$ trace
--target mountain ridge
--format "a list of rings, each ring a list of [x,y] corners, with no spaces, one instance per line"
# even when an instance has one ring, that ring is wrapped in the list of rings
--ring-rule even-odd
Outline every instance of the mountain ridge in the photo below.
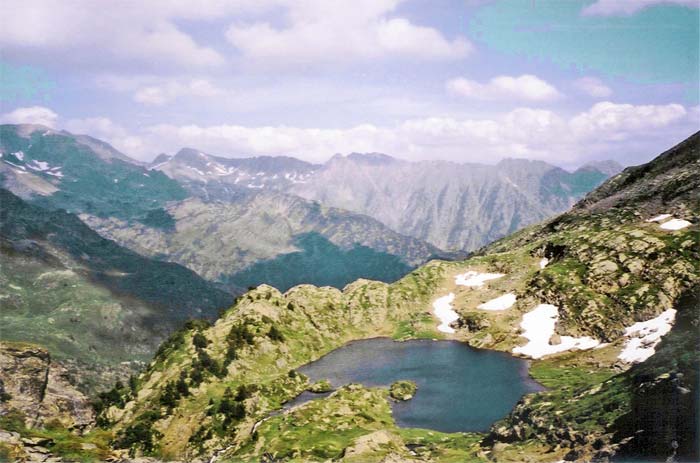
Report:
[[[697,295],[687,294],[700,280],[700,170],[694,168],[700,159],[696,136],[676,150],[665,168],[664,158],[617,176],[584,199],[571,211],[494,243],[463,262],[431,261],[392,285],[360,279],[341,290],[301,285],[283,294],[265,284],[248,293],[213,326],[191,329],[167,347],[139,379],[137,393],[118,391],[129,406],[110,406],[105,412],[118,436],[118,447],[174,458],[191,453],[251,461],[264,457],[321,461],[333,458],[349,461],[434,461],[449,457],[457,461],[521,461],[529,455],[574,461],[608,461],[616,454],[639,452],[638,441],[659,440],[651,450],[654,458],[666,458],[673,438],[680,442],[680,456],[692,458],[698,434],[681,421],[669,421],[661,431],[634,415],[636,409],[645,416],[690,416],[697,405],[698,350],[695,328],[700,317]],[[519,324],[542,303],[555,309],[556,321],[543,343],[553,354],[533,358],[531,373],[547,390],[524,397],[510,415],[483,434],[441,434],[415,429],[398,429],[390,417],[374,413],[388,391],[351,385],[277,416],[274,412],[285,402],[314,386],[293,371],[350,340],[384,335],[397,339],[450,338],[475,346],[514,353],[531,342]],[[663,339],[639,341],[652,351],[641,360],[630,360],[622,354],[637,340],[629,332],[639,322],[650,323],[663,314],[678,312],[678,322]],[[451,335],[439,332],[429,304],[450,291],[454,295],[452,305],[458,316]],[[505,293],[516,294],[515,306],[502,312],[479,309],[478,305]],[[176,396],[170,405],[152,405],[178,380],[191,385],[188,394]],[[460,287],[467,275],[500,275],[480,289]],[[301,447],[279,436],[301,432],[317,445]],[[589,335],[596,347],[567,348],[562,344]],[[196,357],[213,359],[214,365],[201,381]],[[310,427],[304,419],[319,408],[325,418]],[[134,438],[132,431],[145,424],[159,432]],[[664,203],[647,193],[650,184],[666,194]],[[374,442],[382,432],[381,443],[358,448],[361,442]],[[676,218],[655,218],[667,208]],[[665,227],[665,220],[679,220],[681,227]],[[237,384],[237,392],[226,393],[225,384]],[[350,435],[338,432],[339,423],[351,431]],[[645,396],[656,400],[643,406]],[[237,413],[227,412],[234,401]]]

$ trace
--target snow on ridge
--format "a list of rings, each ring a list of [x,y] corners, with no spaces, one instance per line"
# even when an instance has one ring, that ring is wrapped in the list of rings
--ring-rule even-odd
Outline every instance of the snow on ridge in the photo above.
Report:
[[[21,150],[13,153],[10,153],[15,156],[18,160],[23,161],[24,161],[24,154]]]
[[[625,329],[625,336],[629,338],[618,358],[623,361],[629,363],[643,362],[654,354],[656,345],[660,342],[662,337],[670,331],[675,321],[676,309],[668,309],[655,318],[642,322],[638,322]]]
[[[560,344],[550,344],[550,339],[554,335],[556,324],[558,320],[558,308],[550,304],[540,304],[531,311],[525,314],[520,325],[523,330],[522,336],[528,339],[528,343],[522,346],[515,347],[512,352],[536,359],[549,355],[576,349],[585,350],[593,348],[601,344],[598,340],[588,337],[575,338],[570,336],[560,336]]]
[[[455,297],[454,293],[450,293],[447,295],[436,299],[433,303],[434,315],[442,322],[438,327],[438,330],[445,333],[453,333],[456,331],[448,325],[459,319],[459,315],[452,309],[452,303]]]
[[[26,169],[25,167],[14,163],[10,161],[4,160],[5,163],[10,165],[14,167],[23,171],[26,171]]]
[[[647,222],[661,222],[670,217],[671,217],[671,214],[665,213],[652,218],[647,220]]]
[[[466,273],[455,276],[455,283],[458,285],[472,287],[482,287],[486,281],[503,277],[506,274],[496,273],[481,273],[474,271],[467,271]]]
[[[660,228],[667,230],[671,230],[673,231],[682,229],[687,227],[691,225],[691,222],[681,219],[674,218],[667,221],[660,225]]]
[[[48,168],[50,168],[48,163],[43,161],[32,160],[30,164],[26,164],[28,168],[39,171],[45,171],[50,169]]]
[[[506,310],[512,307],[515,303],[517,298],[515,294],[511,293],[508,293],[498,297],[490,300],[486,302],[479,305],[478,308],[483,310],[492,311],[501,311]]]

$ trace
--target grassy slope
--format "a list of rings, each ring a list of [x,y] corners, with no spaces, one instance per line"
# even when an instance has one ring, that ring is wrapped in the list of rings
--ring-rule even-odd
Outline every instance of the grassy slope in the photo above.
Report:
[[[164,337],[188,318],[217,315],[219,309],[228,305],[234,297],[217,289],[190,271],[175,264],[160,262],[145,258],[99,236],[73,215],[60,211],[53,212],[28,204],[5,190],[0,189],[0,250],[3,263],[0,275],[0,295],[4,307],[0,316],[3,327],[0,333],[3,339],[32,341],[48,347],[57,358],[78,360],[92,366],[113,366],[128,360],[147,360]]]

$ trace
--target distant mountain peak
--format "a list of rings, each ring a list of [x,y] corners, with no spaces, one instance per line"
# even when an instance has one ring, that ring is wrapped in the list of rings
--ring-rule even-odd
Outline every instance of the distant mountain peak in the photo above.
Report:
[[[376,165],[386,165],[398,162],[400,162],[400,160],[391,156],[381,153],[360,153],[354,152],[347,155],[337,154],[332,157],[326,164],[328,165],[337,162],[347,161],[359,164]]]
[[[174,157],[172,156],[164,153],[160,153],[150,164],[150,168],[153,168],[161,166],[169,161]]]
[[[599,161],[594,161],[587,163],[576,170],[596,170],[600,172],[604,173],[609,176],[615,175],[621,172],[625,168],[621,164],[613,160],[603,160]]]
[[[172,158],[178,160],[182,161],[195,160],[201,160],[210,156],[194,148],[184,147],[177,152]]]

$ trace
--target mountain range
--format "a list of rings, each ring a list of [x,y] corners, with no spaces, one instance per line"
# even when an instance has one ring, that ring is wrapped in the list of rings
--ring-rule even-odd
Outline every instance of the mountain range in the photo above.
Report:
[[[111,338],[131,331],[124,348],[141,349],[145,329],[161,329],[152,320],[179,320],[181,328],[164,340],[143,372],[99,395],[91,406],[53,371],[44,348],[13,342],[0,345],[4,373],[13,379],[0,388],[1,455],[16,459],[37,455],[80,460],[144,458],[186,461],[476,461],[559,461],[663,460],[670,458],[692,461],[698,459],[698,386],[700,354],[697,342],[700,300],[700,132],[645,165],[627,168],[602,184],[566,212],[520,230],[475,251],[467,259],[431,260],[391,283],[359,279],[341,288],[300,284],[284,292],[262,283],[239,297],[214,321],[184,321],[191,313],[211,314],[231,296],[178,264],[145,257],[97,235],[86,223],[115,234],[133,226],[152,243],[175,243],[191,225],[192,241],[210,239],[224,244],[228,236],[241,234],[252,225],[221,233],[218,223],[258,220],[259,208],[265,208],[266,228],[297,214],[290,234],[301,248],[317,249],[380,226],[376,220],[362,215],[365,227],[335,235],[335,226],[347,213],[279,191],[246,192],[235,202],[194,197],[190,185],[177,183],[189,197],[142,207],[134,218],[105,214],[115,198],[102,203],[102,216],[75,209],[82,216],[37,205],[3,191],[0,229],[10,271],[3,274],[2,295],[15,305],[5,316],[17,334],[14,341],[34,340],[65,356],[77,333],[95,329],[77,349],[95,352],[97,337]],[[391,411],[392,395],[387,387],[314,383],[297,369],[352,341],[382,336],[398,340],[449,339],[530,359],[529,374],[545,388],[522,398],[508,415],[483,432],[447,433],[398,425]],[[44,158],[13,152],[11,181],[31,174],[52,185],[49,174],[32,174],[30,165],[43,169]],[[305,261],[290,251],[268,268],[271,276]],[[51,195],[24,190],[29,200],[51,204]],[[373,154],[360,162],[383,164],[395,161]],[[356,245],[350,249],[350,262],[370,252]],[[44,389],[52,391],[34,406],[28,396]],[[86,204],[66,194],[60,199],[78,209]],[[400,247],[405,256],[434,249]],[[295,403],[294,398],[322,392],[309,402]],[[223,210],[232,215],[217,223],[210,218]],[[547,184],[556,192],[564,184],[560,178]],[[530,174],[508,176],[516,185]],[[144,254],[161,252],[155,246],[139,250]],[[444,320],[445,300],[454,316]],[[168,237],[156,237],[148,229],[159,229]],[[544,316],[548,321],[532,325],[531,319]],[[378,241],[388,228],[375,228]],[[307,208],[317,208],[312,221]],[[131,323],[139,317],[152,323]],[[135,304],[126,307],[119,296]]]
[[[355,462],[508,461],[595,461],[695,461],[699,457],[697,416],[700,351],[698,344],[700,261],[700,132],[645,165],[628,168],[579,201],[570,211],[512,234],[459,261],[432,260],[391,284],[360,279],[342,289],[299,285],[284,293],[263,284],[241,296],[215,323],[195,322],[170,336],[143,373],[101,395],[96,404],[98,429],[78,435],[50,434],[47,440],[60,455],[78,447],[83,458],[151,457],[179,461],[340,461]],[[448,433],[398,425],[391,411],[392,396],[388,387],[355,384],[331,386],[326,382],[313,383],[297,369],[354,340],[381,336],[403,341],[414,339],[448,339],[531,359],[529,374],[545,388],[524,396],[509,414],[485,431]],[[16,410],[0,421],[12,433],[8,453],[34,452],[35,431],[26,428]],[[36,348],[9,346],[3,350],[5,356],[40,355]],[[437,306],[447,297],[456,317],[445,321]],[[315,393],[314,400],[298,403],[293,399]],[[10,399],[7,406],[25,406],[20,397]],[[543,314],[547,321],[533,325],[530,320]]]
[[[0,185],[38,206],[75,213],[98,233],[144,255],[183,265],[235,293],[245,287],[267,282],[283,289],[302,283],[341,287],[360,277],[390,282],[433,257],[458,258],[491,240],[564,209],[619,168],[613,162],[586,167],[571,173],[542,162],[511,160],[492,166],[439,162],[410,163],[379,154],[356,154],[336,156],[321,166],[286,156],[231,159],[213,156],[186,147],[173,156],[161,154],[150,165],[130,159],[107,144],[91,137],[30,125],[0,125]]]
[[[172,157],[162,157],[151,165],[151,169],[160,170],[187,187],[190,192],[205,199],[231,200],[254,191],[273,191],[296,195],[326,205],[370,216],[398,232],[430,243],[438,248],[470,251],[516,230],[567,209],[586,193],[623,168],[612,160],[590,164],[571,172],[540,161],[509,159],[495,165],[465,164],[442,161],[406,162],[380,153],[336,155],[323,165],[312,164],[285,157],[270,158],[227,159],[184,148]]]

